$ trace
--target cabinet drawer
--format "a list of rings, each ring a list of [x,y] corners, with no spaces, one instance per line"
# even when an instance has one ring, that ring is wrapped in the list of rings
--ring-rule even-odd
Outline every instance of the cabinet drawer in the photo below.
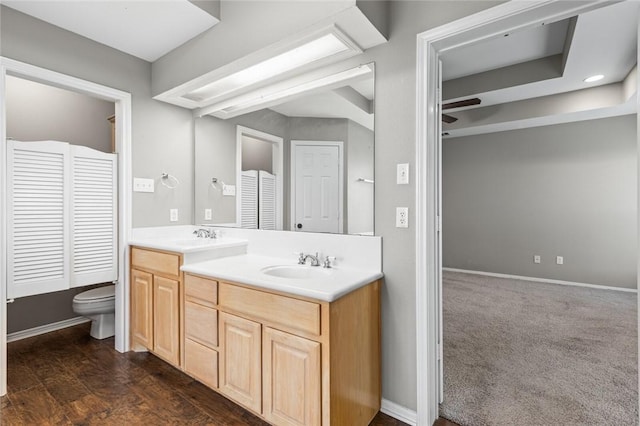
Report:
[[[133,267],[174,276],[179,276],[180,257],[177,255],[152,251],[133,247],[131,253],[131,263]]]
[[[185,371],[207,385],[214,388],[218,388],[218,352],[189,339],[185,339]]]
[[[320,335],[320,304],[246,288],[222,282],[219,285],[219,304],[240,313],[244,313],[252,317],[274,324],[278,324],[288,330],[297,330],[316,335]]]
[[[191,301],[211,307],[217,305],[218,298],[217,291],[218,281],[198,277],[186,274],[185,277],[185,299]]]
[[[218,331],[217,310],[200,305],[189,301],[185,301],[185,336],[190,339],[212,348],[218,346]]]

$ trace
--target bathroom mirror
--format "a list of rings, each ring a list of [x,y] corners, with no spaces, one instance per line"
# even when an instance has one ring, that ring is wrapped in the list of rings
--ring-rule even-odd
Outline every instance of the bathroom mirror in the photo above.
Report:
[[[374,229],[374,77],[373,64],[368,64],[322,78],[319,84],[297,94],[293,93],[298,86],[288,88],[280,101],[274,100],[277,96],[262,96],[269,102],[248,109],[244,114],[227,114],[234,108],[227,108],[214,116],[206,115],[194,119],[195,148],[194,223],[247,228],[373,235]],[[339,74],[344,78],[332,78]]]

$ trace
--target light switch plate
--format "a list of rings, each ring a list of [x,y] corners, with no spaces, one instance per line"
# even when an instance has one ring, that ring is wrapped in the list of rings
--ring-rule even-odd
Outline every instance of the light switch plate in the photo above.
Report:
[[[408,163],[405,163],[401,164],[397,164],[397,184],[409,184],[409,165]]]
[[[170,209],[170,221],[173,222],[177,222],[178,220],[178,209]]]
[[[235,196],[236,194],[236,186],[234,185],[225,185],[227,184],[223,185],[223,196]]]
[[[154,193],[154,179],[138,178],[134,178],[133,183],[133,191],[137,192]]]
[[[205,209],[204,212],[204,219],[207,220],[212,220],[212,209]]]

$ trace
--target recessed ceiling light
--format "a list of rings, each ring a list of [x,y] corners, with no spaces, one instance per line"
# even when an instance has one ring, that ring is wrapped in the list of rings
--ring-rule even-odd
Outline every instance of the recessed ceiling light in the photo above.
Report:
[[[585,78],[583,81],[587,83],[590,83],[598,81],[604,78],[604,75],[600,75],[595,75]]]

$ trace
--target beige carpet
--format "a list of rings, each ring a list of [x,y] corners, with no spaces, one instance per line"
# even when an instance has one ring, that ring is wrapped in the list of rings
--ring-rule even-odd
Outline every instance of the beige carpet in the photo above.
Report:
[[[635,294],[620,292],[445,272],[443,296],[444,324],[444,399],[439,415],[464,426],[495,425],[638,425],[637,299]]]

